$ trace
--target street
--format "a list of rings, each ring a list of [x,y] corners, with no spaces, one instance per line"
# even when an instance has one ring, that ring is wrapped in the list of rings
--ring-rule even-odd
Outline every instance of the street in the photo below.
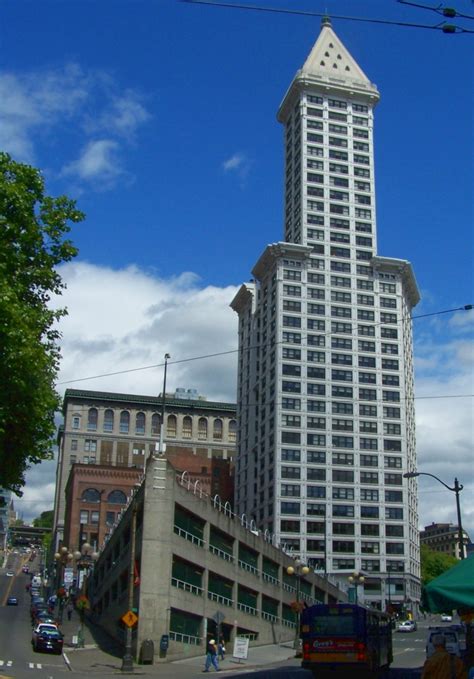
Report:
[[[84,650],[69,648],[74,623],[70,623],[65,632],[65,652],[62,656],[34,652],[31,645],[31,628],[29,614],[29,595],[25,589],[30,577],[21,572],[22,558],[20,554],[11,554],[6,569],[0,570],[0,676],[24,678],[53,679],[62,677],[67,674],[85,678],[92,673],[101,676],[120,674],[121,654],[99,648],[90,633]],[[300,666],[300,661],[294,658],[292,649],[288,646],[250,647],[248,660],[240,664],[228,656],[221,664],[221,676],[266,678],[287,676]],[[394,632],[394,661],[388,679],[414,679],[418,677],[425,658],[425,644],[430,620],[418,622],[418,632],[401,634]],[[204,656],[165,664],[135,666],[135,673],[139,676],[155,676],[161,679],[194,679],[201,676],[204,665]],[[7,596],[16,596],[19,600],[19,606],[5,606]],[[6,577],[7,570],[17,574],[13,577]],[[430,624],[439,623],[434,618]]]

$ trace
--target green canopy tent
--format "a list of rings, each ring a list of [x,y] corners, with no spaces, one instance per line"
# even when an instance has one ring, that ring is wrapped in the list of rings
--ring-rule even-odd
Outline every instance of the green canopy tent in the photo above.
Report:
[[[470,611],[474,612],[474,555],[463,560],[433,580],[423,588],[422,597],[422,608],[433,613],[439,613],[451,611],[454,609],[462,611]]]
[[[474,666],[474,642],[473,633],[474,607],[474,555],[463,560],[426,585],[422,590],[421,604],[424,609],[433,613],[449,612],[456,608],[461,618],[466,624],[466,655],[465,660],[467,667]]]

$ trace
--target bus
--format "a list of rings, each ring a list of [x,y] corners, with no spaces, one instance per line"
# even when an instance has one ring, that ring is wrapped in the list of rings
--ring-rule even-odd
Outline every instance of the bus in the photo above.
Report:
[[[355,676],[367,677],[376,677],[387,671],[393,659],[392,642],[392,627],[389,615],[360,605],[347,603],[333,604],[318,604],[305,608],[301,613],[302,667],[311,670],[315,677],[334,676],[340,671],[347,677],[349,671]]]

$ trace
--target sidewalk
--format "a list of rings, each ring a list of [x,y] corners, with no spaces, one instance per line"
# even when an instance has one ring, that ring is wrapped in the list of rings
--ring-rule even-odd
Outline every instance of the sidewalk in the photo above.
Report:
[[[66,612],[61,626],[64,636],[64,653],[72,671],[97,673],[103,675],[121,674],[123,648],[100,629],[86,620],[84,624],[84,648],[74,647],[72,643],[73,637],[78,635],[80,621],[78,613],[74,610],[71,621],[68,622]],[[261,669],[268,667],[287,667],[293,670],[300,667],[301,660],[294,657],[294,651],[291,643],[283,645],[250,646],[247,660],[238,661],[227,653],[225,660],[219,663],[221,676],[229,675],[236,676],[243,673],[252,675],[252,670]],[[134,664],[134,674],[149,677],[155,676],[161,679],[192,679],[202,676],[206,657],[202,654],[196,657],[166,663],[156,662],[152,665],[144,665]],[[211,669],[209,674],[215,671]]]

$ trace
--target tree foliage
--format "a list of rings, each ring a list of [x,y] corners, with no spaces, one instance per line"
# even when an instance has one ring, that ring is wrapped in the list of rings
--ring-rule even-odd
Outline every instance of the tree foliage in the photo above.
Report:
[[[421,545],[421,574],[422,584],[425,585],[458,563],[458,560],[453,556],[432,550],[425,545]]]
[[[33,167],[13,161],[7,153],[0,153],[0,385],[0,485],[21,495],[25,472],[32,465],[53,457],[51,452],[55,431],[54,415],[60,404],[54,385],[58,370],[60,354],[58,343],[60,336],[56,322],[66,313],[65,309],[52,309],[49,305],[52,295],[60,295],[65,286],[56,268],[59,264],[69,261],[77,254],[77,250],[65,236],[70,230],[70,223],[80,222],[84,217],[73,201],[64,196],[52,198],[45,194],[44,181],[40,172]]]
[[[33,526],[43,528],[53,528],[54,510],[48,510],[41,513],[39,517],[35,518],[33,521]]]

